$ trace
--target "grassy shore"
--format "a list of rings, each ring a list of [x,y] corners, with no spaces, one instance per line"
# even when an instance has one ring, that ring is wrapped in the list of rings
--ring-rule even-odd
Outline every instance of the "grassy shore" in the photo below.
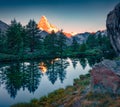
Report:
[[[53,58],[57,57],[55,56],[50,55],[52,56],[49,55],[45,55],[47,54],[42,55],[41,53],[30,53],[22,55],[14,55],[8,54],[0,53],[0,62],[7,62],[11,61],[24,60],[29,60],[43,58],[41,59],[46,58]]]
[[[0,53],[0,62],[6,62],[10,61],[25,60],[38,59],[42,58],[42,59],[46,58],[44,59],[48,58],[46,59],[60,57],[64,58],[69,57],[83,57],[92,56],[101,57],[101,54],[96,52],[90,52],[92,51],[88,52],[90,51],[86,52],[78,52],[80,53],[76,52],[71,53],[67,52],[69,53],[65,53],[61,55],[49,55],[45,53],[36,52],[32,53],[16,54],[18,55],[10,54]]]
[[[80,78],[75,79],[74,82],[73,86],[68,86],[64,89],[59,89],[53,92],[48,94],[47,96],[44,96],[39,99],[33,99],[28,103],[20,103],[12,105],[11,107],[76,107],[75,103],[76,104],[80,104],[81,107],[120,107],[120,95],[112,95],[108,93],[100,94],[93,93],[90,88],[90,83],[91,79],[90,74],[85,74],[87,75],[81,75]]]
[[[70,107],[76,99],[77,97],[78,99],[83,92],[87,85],[88,86],[90,83],[90,75],[88,74],[86,75],[81,75],[80,78],[74,80],[74,85],[72,86],[68,86],[64,89],[62,89],[62,88],[55,91],[51,93],[46,96],[44,96],[39,99],[33,99],[28,103],[21,103],[10,106],[13,107],[58,107],[60,105],[65,105],[66,107]]]

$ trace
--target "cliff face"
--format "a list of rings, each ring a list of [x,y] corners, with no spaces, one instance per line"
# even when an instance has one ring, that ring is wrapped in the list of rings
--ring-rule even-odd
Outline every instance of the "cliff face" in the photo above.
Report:
[[[119,94],[120,96],[120,60],[116,61],[118,60],[105,60],[97,64],[92,68],[91,73],[91,90],[95,93],[106,93],[117,94],[115,95]],[[114,9],[108,14],[106,23],[107,31],[109,37],[112,45],[114,49],[118,56],[119,55],[120,57],[120,3],[117,5],[116,5]]]
[[[120,56],[120,2],[114,9],[113,11],[112,11],[108,14],[106,24],[108,35],[110,38],[111,43],[113,47],[117,54],[118,55]]]

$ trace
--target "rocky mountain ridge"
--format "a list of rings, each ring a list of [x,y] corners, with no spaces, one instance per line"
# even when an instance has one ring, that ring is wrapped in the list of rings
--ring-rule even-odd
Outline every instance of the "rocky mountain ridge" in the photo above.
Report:
[[[54,25],[50,23],[49,22],[47,18],[45,17],[47,16],[42,16],[40,19],[39,23],[38,24],[38,28],[41,30],[43,30],[49,33],[51,33],[53,31],[56,33],[60,31],[60,29],[59,29]],[[70,32],[63,32],[66,37],[69,38],[70,38],[76,34],[77,33],[72,32],[68,33]]]
[[[66,37],[67,41],[66,39],[66,44],[69,45],[71,45],[74,37],[78,44],[80,44],[85,43],[89,35],[93,35],[97,37],[100,35],[105,36],[107,36],[106,30],[103,31],[99,31],[92,33],[88,32],[82,33],[76,33],[78,34],[71,32],[73,33],[69,33],[63,32]],[[44,16],[42,16],[41,19],[38,24],[39,31],[38,35],[38,39],[43,40],[44,40],[46,36],[52,32],[54,29],[54,33],[55,31],[56,35],[59,35],[60,31],[57,27],[49,23],[46,17]],[[6,32],[7,28],[8,30],[9,25],[8,25],[4,22],[0,21],[0,29],[5,32]]]
[[[4,22],[0,20],[0,29],[3,33],[4,32],[9,28],[9,25],[8,25]]]
[[[59,31],[59,29],[55,26],[52,24],[50,24],[45,16],[42,16],[38,24],[38,28],[41,30],[43,30],[49,33],[51,33],[53,30],[55,33]]]

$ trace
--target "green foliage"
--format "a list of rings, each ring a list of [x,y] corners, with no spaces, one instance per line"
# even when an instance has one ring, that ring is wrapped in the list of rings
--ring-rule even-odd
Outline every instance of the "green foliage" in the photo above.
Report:
[[[64,54],[67,46],[66,43],[66,37],[62,32],[61,30],[59,37],[58,35],[58,40],[57,41],[58,45],[56,46],[58,46],[58,50],[57,50],[59,55],[62,56],[64,51]]]
[[[79,43],[78,45],[77,41],[75,37],[73,37],[72,46],[71,44],[71,49],[74,53],[75,52],[79,50]]]
[[[64,89],[59,89],[49,94],[48,95],[49,98],[51,103],[55,101],[55,100],[59,100],[59,99],[64,97],[65,96]]]
[[[55,56],[62,56],[64,51],[65,51],[66,47],[66,37],[65,36],[61,31],[59,35],[55,34],[54,30],[51,34],[47,35],[45,39],[44,40],[44,47],[45,51],[48,55]]]
[[[85,43],[84,43],[80,45],[80,52],[85,52],[87,49],[87,47]]]
[[[49,55],[53,55],[54,57],[57,53],[57,48],[58,50],[57,45],[57,37],[54,31],[53,32],[45,37],[44,44],[45,52]]]
[[[86,42],[87,48],[86,53],[90,54],[99,55],[102,57],[109,58],[110,57],[114,57],[116,55],[112,47],[109,39],[108,36],[103,35],[105,36],[99,35],[96,37],[94,35],[90,35],[87,40]]]
[[[86,43],[88,47],[88,49],[89,49],[93,48],[97,46],[96,38],[95,35],[89,35],[88,39],[87,39]]]
[[[6,53],[19,54],[20,51],[21,53],[22,45],[23,39],[22,41],[23,31],[24,31],[22,25],[20,23],[16,22],[15,18],[12,22],[11,20],[11,25],[8,29],[6,36],[7,36],[7,42],[6,40],[7,47],[8,51],[7,49],[8,52]]]
[[[2,49],[1,48],[0,53],[4,53],[6,54],[2,57],[0,59],[7,60],[11,54],[12,55],[14,56],[10,58],[10,60],[13,59],[13,61],[15,56],[17,60],[22,58],[28,59],[33,58],[33,55],[35,55],[35,57],[40,56],[43,50],[43,43],[37,38],[38,34],[38,30],[36,22],[34,20],[30,20],[27,26],[25,27],[24,27],[14,19],[15,20],[11,21],[11,24],[6,33],[4,33],[0,31],[0,46]],[[17,58],[16,56],[13,55],[17,55]],[[4,57],[5,56],[7,57]],[[3,59],[4,58],[6,59]]]
[[[30,102],[35,105],[38,105],[36,104],[40,101],[39,100],[35,98],[30,101]]]
[[[27,37],[27,42],[31,52],[34,52],[35,48],[38,44],[40,41],[38,41],[37,36],[37,35],[39,31],[36,23],[34,20],[30,20],[27,25],[26,27]]]
[[[0,53],[5,53],[4,57],[1,57],[1,59],[4,59],[6,55],[6,59],[5,60],[9,58],[9,54],[14,56],[9,59],[14,59],[15,57],[18,59],[30,59],[44,57],[51,57],[49,58],[56,57],[64,57],[69,56],[67,57],[86,56],[90,56],[94,55],[100,58],[104,57],[107,58],[114,57],[115,55],[115,53],[111,45],[109,38],[103,35],[97,35],[97,36],[93,34],[88,36],[88,38],[85,43],[81,44],[78,44],[76,37],[73,37],[72,45],[70,46],[66,44],[67,39],[63,32],[62,31],[56,34],[54,31],[50,34],[47,35],[44,40],[39,39],[40,37],[39,30],[35,21],[34,20],[30,20],[26,26],[24,27],[14,19],[11,23],[10,27],[8,28],[7,33],[4,33],[0,31],[0,46],[1,48]]]

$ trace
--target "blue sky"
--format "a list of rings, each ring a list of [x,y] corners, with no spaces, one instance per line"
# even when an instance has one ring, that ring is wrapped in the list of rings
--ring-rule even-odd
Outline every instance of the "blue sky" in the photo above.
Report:
[[[106,29],[106,18],[108,13],[113,9],[116,4],[120,2],[120,0],[0,0],[0,20],[1,20],[9,24],[12,19],[16,18],[16,20],[21,22],[24,25],[26,25],[30,19],[34,19],[38,24],[39,21],[41,16],[44,15],[48,18],[49,22],[50,22],[55,25],[59,28],[62,29],[67,32],[86,32],[86,31],[90,32],[94,32],[98,30],[102,30]]]

